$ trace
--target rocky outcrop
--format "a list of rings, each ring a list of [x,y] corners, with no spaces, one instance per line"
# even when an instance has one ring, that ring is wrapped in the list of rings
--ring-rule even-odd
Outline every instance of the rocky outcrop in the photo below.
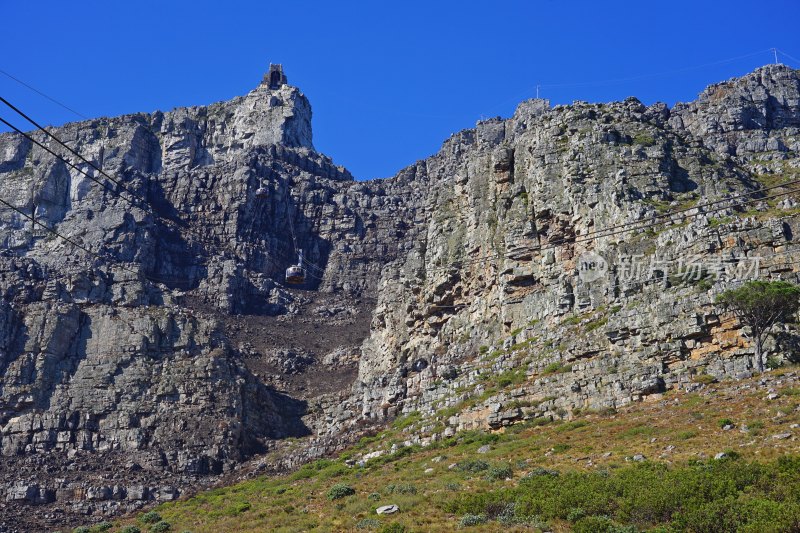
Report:
[[[685,104],[677,104],[670,112],[669,122],[673,128],[686,130],[696,137],[701,137],[706,145],[712,137],[712,144],[716,145],[720,135],[735,132],[756,132],[765,133],[800,127],[800,116],[797,111],[800,104],[800,83],[795,70],[781,65],[769,65],[743,77],[711,85],[701,93],[696,101]],[[770,150],[780,150],[777,145]]]

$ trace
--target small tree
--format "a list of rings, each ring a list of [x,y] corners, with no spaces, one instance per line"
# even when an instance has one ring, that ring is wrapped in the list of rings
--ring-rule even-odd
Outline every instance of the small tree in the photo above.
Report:
[[[759,280],[748,282],[738,288],[728,290],[719,295],[716,302],[729,310],[745,325],[750,326],[755,350],[756,364],[759,372],[763,372],[764,367],[763,358],[763,344],[770,332],[774,324],[781,322],[793,322],[800,305],[800,287],[792,283],[781,281],[763,281]]]

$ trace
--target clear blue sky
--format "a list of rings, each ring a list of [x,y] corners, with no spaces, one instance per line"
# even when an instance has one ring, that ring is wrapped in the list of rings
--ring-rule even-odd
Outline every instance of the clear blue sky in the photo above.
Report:
[[[517,102],[535,95],[535,85],[542,84],[541,95],[556,103],[618,100],[634,94],[646,103],[692,100],[707,84],[740,75],[772,60],[771,46],[800,59],[800,4],[799,0],[723,1],[615,1],[579,0],[374,2],[268,1],[46,1],[31,2],[0,0],[4,25],[0,37],[0,68],[90,117],[205,104],[246,93],[256,85],[270,62],[283,64],[291,84],[301,87],[313,105],[314,146],[362,179],[390,176],[403,167],[435,152],[450,133],[473,126],[480,116],[511,115]],[[76,120],[74,116],[0,74],[0,93],[49,125]],[[781,61],[799,69],[800,63],[782,55]],[[609,83],[598,82],[642,76],[637,80]],[[11,118],[5,108],[0,116]]]

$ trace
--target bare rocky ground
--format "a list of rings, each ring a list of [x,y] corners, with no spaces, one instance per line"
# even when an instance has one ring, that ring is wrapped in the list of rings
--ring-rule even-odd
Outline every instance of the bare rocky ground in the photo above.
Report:
[[[297,399],[305,400],[347,389],[353,384],[357,371],[359,346],[368,335],[375,301],[367,298],[353,298],[341,295],[294,289],[289,291],[294,299],[291,313],[280,315],[251,314],[221,315],[212,308],[199,302],[188,299],[186,304],[196,311],[217,318],[222,322],[226,337],[237,350],[247,368],[271,387],[290,394]]]

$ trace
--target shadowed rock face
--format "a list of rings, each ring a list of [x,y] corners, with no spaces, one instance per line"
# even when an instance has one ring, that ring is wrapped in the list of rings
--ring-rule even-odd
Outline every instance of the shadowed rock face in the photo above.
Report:
[[[562,416],[576,407],[619,405],[686,384],[697,371],[731,376],[751,371],[749,347],[740,341],[738,325],[718,316],[711,302],[727,281],[699,285],[670,276],[669,267],[649,268],[653,258],[717,257],[738,265],[746,255],[764,255],[762,274],[791,278],[795,232],[794,200],[707,204],[790,179],[800,166],[799,73],[780,65],[710,87],[690,104],[645,106],[633,97],[623,102],[550,107],[544,100],[524,101],[510,119],[485,121],[448,139],[439,152],[388,179],[356,183],[348,172],[312,149],[310,104],[296,87],[263,83],[246,96],[208,106],[68,124],[52,132],[124,185],[123,200],[20,135],[0,134],[0,197],[101,256],[89,256],[8,209],[0,209],[0,451],[6,461],[0,495],[14,511],[20,502],[69,505],[68,512],[112,513],[172,497],[209,475],[226,473],[289,436],[311,436],[302,452],[284,457],[289,466],[338,447],[364,423],[415,410],[427,413],[481,395],[474,407],[446,421],[443,432],[413,436],[423,442],[466,427],[498,427],[531,416]],[[610,267],[601,278],[587,282],[577,274],[582,253],[597,252]],[[303,249],[308,280],[299,290],[284,285],[282,274]],[[649,219],[652,227],[638,231],[596,232]],[[485,377],[510,371],[523,375],[500,387]],[[71,154],[67,160],[102,181],[104,177]],[[649,263],[632,274],[626,264],[633,256]],[[766,210],[758,219],[741,215],[750,208]],[[75,472],[100,472],[103,483]],[[684,219],[660,215],[685,208]],[[789,353],[779,341],[773,355]],[[30,134],[45,145],[44,134]]]

